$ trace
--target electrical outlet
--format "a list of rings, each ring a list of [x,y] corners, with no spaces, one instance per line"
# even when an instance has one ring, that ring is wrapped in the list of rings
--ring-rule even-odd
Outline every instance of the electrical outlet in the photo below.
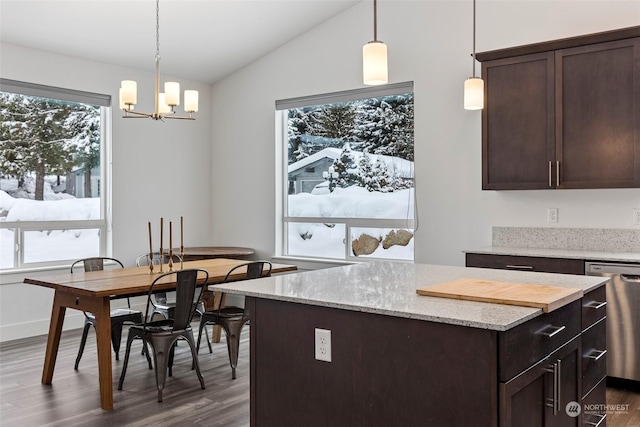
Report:
[[[315,328],[315,359],[328,362],[331,362],[331,332],[330,330]]]
[[[547,219],[548,223],[557,223],[558,221],[558,208],[548,208],[547,215]]]
[[[640,208],[636,208],[632,210],[632,224],[636,225],[640,225]]]

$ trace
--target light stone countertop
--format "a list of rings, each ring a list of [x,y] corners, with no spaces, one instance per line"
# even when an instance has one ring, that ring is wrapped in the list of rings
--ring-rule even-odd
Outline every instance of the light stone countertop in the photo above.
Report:
[[[576,259],[583,259],[589,261],[607,261],[636,263],[640,262],[640,252],[614,252],[596,251],[572,249],[556,249],[502,246],[486,246],[484,247],[476,248],[462,251],[466,253],[521,256],[538,257],[559,258]]]
[[[467,278],[579,288],[585,293],[607,282],[607,278],[602,277],[569,275],[406,263],[402,262],[371,262],[276,276],[212,286],[208,289],[254,297],[408,318],[494,330],[504,331],[542,314],[542,309],[526,307],[423,296],[416,294],[417,288],[446,282],[462,278]]]

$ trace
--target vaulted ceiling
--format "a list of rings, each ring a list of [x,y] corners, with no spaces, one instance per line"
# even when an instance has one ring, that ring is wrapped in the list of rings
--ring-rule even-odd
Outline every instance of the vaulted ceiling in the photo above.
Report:
[[[290,40],[304,33],[356,4],[362,0],[160,0],[160,49],[162,74],[211,83],[245,66]],[[0,0],[0,38],[2,42],[153,72],[156,47],[156,5],[154,0]]]

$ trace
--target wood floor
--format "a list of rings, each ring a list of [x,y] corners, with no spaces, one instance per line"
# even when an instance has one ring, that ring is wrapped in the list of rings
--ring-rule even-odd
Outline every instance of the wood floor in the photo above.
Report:
[[[167,378],[163,403],[158,403],[154,375],[148,368],[145,357],[140,355],[140,343],[134,343],[123,390],[116,389],[123,361],[113,360],[114,410],[101,411],[99,401],[95,336],[91,331],[78,372],[73,369],[80,338],[80,330],[63,332],[52,386],[40,384],[46,336],[13,341],[0,344],[0,425],[25,427],[36,426],[202,426],[219,426],[232,427],[249,426],[249,331],[247,326],[243,332],[236,380],[232,380],[224,338],[220,343],[214,345],[214,352],[210,355],[204,345],[200,350],[199,358],[207,389],[201,391],[196,375],[191,369],[191,360],[187,345],[183,342],[176,353],[173,377]],[[607,417],[607,427],[640,427],[640,392],[614,388],[607,388],[607,404],[628,405],[628,410],[610,411]],[[124,332],[123,343],[127,339]],[[125,355],[122,348],[121,359]]]

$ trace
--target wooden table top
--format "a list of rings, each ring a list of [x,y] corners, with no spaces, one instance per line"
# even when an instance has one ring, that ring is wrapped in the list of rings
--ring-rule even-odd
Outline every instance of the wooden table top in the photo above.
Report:
[[[199,256],[211,258],[228,258],[247,257],[255,254],[255,250],[253,248],[243,247],[217,246],[200,246],[196,247],[185,247],[183,253],[186,257],[193,256]],[[180,254],[180,248],[173,248],[173,254],[178,255]],[[168,254],[168,249],[166,251]]]
[[[35,279],[25,278],[24,283],[48,287],[58,290],[71,292],[77,295],[84,295],[94,297],[117,296],[130,296],[146,294],[153,280],[158,276],[159,266],[155,265],[153,274],[149,274],[149,266],[110,269],[88,272],[81,270],[71,273],[55,273]],[[218,258],[213,259],[183,262],[183,268],[203,268],[209,272],[208,284],[220,282],[224,279],[228,271],[233,267],[248,262],[244,260]],[[278,264],[273,264],[272,274],[297,270],[296,265]],[[158,284],[156,288],[158,291],[174,289],[176,282],[168,281],[165,286]],[[174,264],[174,270],[180,269],[180,263]],[[165,273],[168,269],[166,263],[162,268]]]

